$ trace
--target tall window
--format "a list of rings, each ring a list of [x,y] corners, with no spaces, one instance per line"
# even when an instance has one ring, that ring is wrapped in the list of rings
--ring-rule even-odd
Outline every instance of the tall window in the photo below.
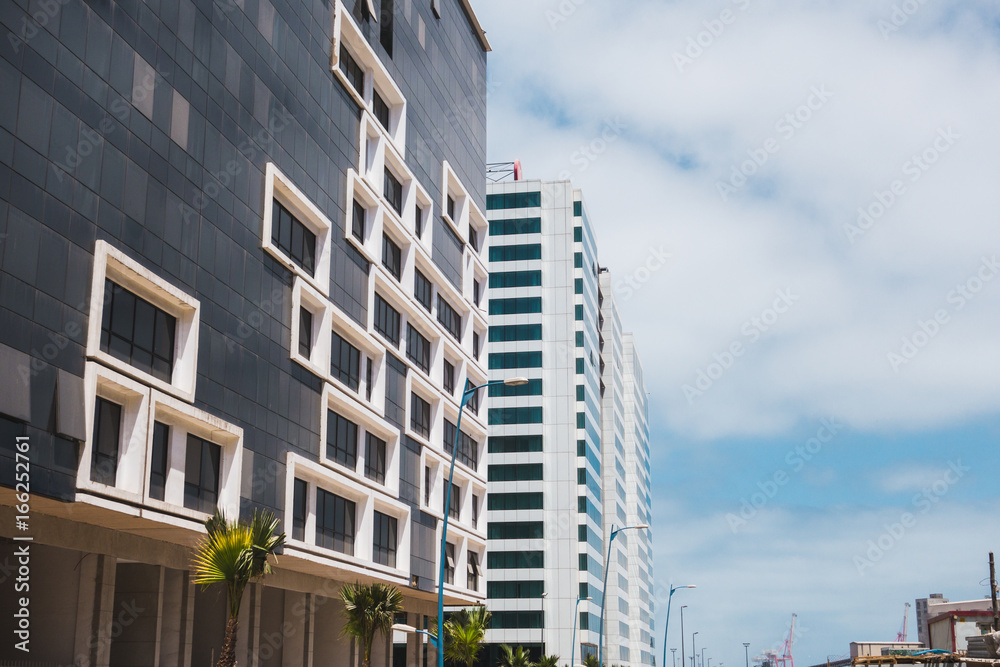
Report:
[[[373,362],[371,358],[366,359],[366,399],[370,401],[372,397],[373,387]]]
[[[389,236],[384,234],[383,239],[382,264],[398,281],[401,277],[401,249]]]
[[[184,507],[207,513],[214,513],[218,500],[221,447],[190,434],[188,434],[185,473]]]
[[[360,350],[333,330],[331,340],[331,375],[351,389],[355,391],[359,390]]]
[[[393,53],[393,35],[394,13],[394,4],[393,0],[382,0],[380,16],[380,42],[390,59]]]
[[[480,335],[478,331],[473,331],[473,355],[474,359],[478,360],[480,356]]]
[[[120,445],[120,437],[122,406],[97,396],[93,438],[93,446],[91,466],[91,481],[112,486],[116,484],[117,469]]]
[[[323,489],[317,489],[316,516],[316,545],[350,555],[354,555],[354,547],[356,512],[356,504],[335,494],[328,492]]]
[[[377,90],[373,90],[373,108],[374,114],[384,129],[389,130],[390,118],[390,109]]]
[[[150,497],[157,500],[164,500],[168,458],[169,426],[154,420],[151,458],[150,477]]]
[[[312,312],[302,306],[300,309],[299,328],[299,354],[307,359],[310,357],[312,349],[312,326],[313,316]]]
[[[472,522],[474,526],[478,526],[479,517],[480,501],[480,497],[477,495],[472,495]]]
[[[366,433],[366,440],[365,465],[364,473],[366,477],[375,481],[381,484],[385,484],[386,464],[386,442],[371,433]]]
[[[453,221],[455,221],[456,210],[455,201],[450,194],[447,197],[447,212],[449,217]]]
[[[314,275],[315,263],[316,235],[296,218],[283,206],[274,199],[271,227],[272,231],[272,241],[276,246],[310,275]]]
[[[407,356],[420,368],[425,372],[430,372],[430,344],[429,340],[422,336],[416,328],[409,324],[407,325]]]
[[[373,541],[373,562],[391,567],[396,567],[397,535],[397,519],[374,510]]]
[[[431,312],[432,306],[432,287],[431,283],[421,271],[415,269],[414,286],[414,296],[419,303],[429,312]]]
[[[375,306],[374,321],[374,329],[395,347],[399,347],[400,337],[400,328],[401,324],[400,313],[387,303],[380,295],[376,293],[374,299]]]
[[[467,555],[467,588],[474,591],[478,591],[479,587],[479,578],[480,574],[478,556],[475,552],[469,551]]]
[[[469,243],[473,250],[473,251],[478,252],[479,248],[478,230],[474,227],[470,225],[469,230]]]
[[[364,241],[366,229],[366,209],[359,201],[354,199],[352,209],[352,235],[360,241]]]
[[[448,502],[448,517],[455,519],[459,519],[460,513],[460,489],[457,484],[452,483],[450,486],[450,499]],[[444,484],[444,495],[445,499],[448,499],[449,482],[445,479]]]
[[[384,186],[383,195],[387,201],[397,214],[402,215],[402,186],[400,182],[387,168],[384,173]]]
[[[431,492],[431,468],[428,466],[424,466],[424,503],[425,507],[430,505]]]
[[[327,439],[327,457],[352,470],[356,467],[358,440],[358,428],[357,424],[345,418],[332,410],[328,410]]]
[[[410,425],[412,430],[425,437],[429,437],[430,433],[430,404],[416,393],[411,393],[411,414]]]
[[[339,62],[341,71],[359,94],[363,94],[364,88],[364,72],[350,53],[342,44],[340,49]]]
[[[425,214],[425,209],[417,205],[415,213],[415,234],[418,238],[422,236],[424,224]]]
[[[176,330],[176,318],[108,279],[105,284],[106,299],[102,315],[101,346],[102,350],[166,382],[171,382],[174,362],[174,346]]]
[[[454,585],[455,565],[455,545],[451,543],[446,543],[445,564],[445,583]]]
[[[474,304],[479,308],[481,301],[481,284],[478,280],[474,280],[473,285],[473,290]]]
[[[292,538],[298,540],[304,540],[307,509],[307,484],[304,480],[298,479],[294,479],[293,504],[293,515]]]
[[[453,395],[455,390],[455,366],[446,360],[443,361],[443,387],[448,394]]]
[[[456,340],[460,340],[461,334],[461,317],[455,309],[439,294],[438,297],[438,312],[437,316],[438,320]]]
[[[478,415],[480,404],[480,390],[476,390],[470,397],[467,404],[474,414]],[[471,386],[471,383],[467,382],[467,387]]]

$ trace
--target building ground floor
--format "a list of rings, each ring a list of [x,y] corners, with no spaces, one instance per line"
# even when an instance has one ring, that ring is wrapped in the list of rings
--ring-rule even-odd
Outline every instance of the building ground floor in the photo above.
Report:
[[[210,667],[218,657],[223,641],[227,615],[226,590],[221,586],[204,587],[193,584],[190,563],[193,544],[179,543],[177,531],[165,526],[163,539],[157,539],[155,528],[142,535],[94,522],[95,510],[77,503],[51,503],[61,516],[32,510],[29,541],[14,541],[15,512],[5,497],[0,512],[0,667]],[[359,664],[356,645],[343,634],[344,616],[338,590],[347,583],[374,580],[354,571],[326,577],[317,566],[310,572],[292,570],[296,559],[280,557],[272,575],[248,587],[242,600],[236,662],[245,667],[346,667]],[[377,637],[372,665],[399,667],[423,667],[436,664],[436,653],[422,635],[395,633],[395,637]],[[401,586],[406,615],[396,621],[422,628],[437,615],[434,595]],[[16,648],[20,597],[28,597],[30,642],[28,653]],[[20,566],[19,552],[29,554],[27,577]],[[86,521],[73,516],[85,513]]]

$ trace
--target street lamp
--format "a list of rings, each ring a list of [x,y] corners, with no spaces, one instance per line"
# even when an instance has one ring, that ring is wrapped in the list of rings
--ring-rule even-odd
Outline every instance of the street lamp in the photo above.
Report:
[[[706,667],[705,664],[705,655],[704,655],[706,648],[702,647],[704,648],[701,651],[701,659],[700,663],[701,667]]]
[[[666,654],[668,638],[669,625],[670,611],[670,607],[672,596],[677,590],[689,588],[696,588],[696,585],[686,585],[682,586],[671,586],[668,598],[668,602],[664,641],[664,652],[663,667],[666,667]]]
[[[603,667],[603,651],[604,637],[603,626],[605,607],[607,595],[607,583],[608,573],[613,542],[618,533],[623,531],[632,529],[641,530],[648,529],[648,524],[640,524],[632,526],[627,526],[617,529],[613,529],[610,535],[608,546],[608,552],[604,574],[604,579],[602,591],[602,599],[600,620],[599,627],[600,634],[599,641],[599,647],[598,664]],[[443,667],[443,665],[438,666]]]
[[[697,631],[692,634],[692,667],[697,667],[696,660],[697,655],[696,642],[695,636],[700,633]]]
[[[681,608],[681,632],[682,634],[681,639],[681,643],[682,663],[681,667],[686,667],[686,656],[684,644],[684,621],[683,610],[688,606],[684,604]]]
[[[676,667],[676,648],[673,648],[669,650],[671,650],[673,667]],[[665,663],[664,666],[665,667]]]
[[[431,642],[438,651],[438,646],[437,637],[428,631],[424,630],[419,630],[413,626],[398,623],[392,625],[391,628],[394,631],[399,631],[408,634],[423,634],[428,636]]]
[[[544,656],[544,622],[540,626],[540,632],[539,659]],[[543,616],[544,618],[544,600],[547,596],[547,592],[543,592],[540,596],[542,600],[541,604],[542,608]]]
[[[468,380],[462,395],[455,432],[455,436],[449,470],[448,483],[445,489],[445,500],[439,560],[438,621],[438,631],[443,637],[444,619],[444,577],[451,494],[456,458],[459,447],[459,442],[461,423],[464,407],[479,389],[494,385],[520,386],[528,383],[528,379],[524,377],[515,377],[504,380],[490,381],[478,386],[469,386]],[[439,639],[435,644],[437,649],[438,667],[444,667],[443,643]]]
[[[579,608],[579,603],[585,601],[592,601],[593,597],[589,596],[584,598],[580,598],[576,600],[574,616],[574,621],[572,637],[571,654],[571,658],[569,667],[576,667],[575,662],[575,638],[577,623],[579,616],[578,610]]]
[[[746,667],[749,667],[748,648],[750,644],[749,642],[744,642],[743,645],[745,648]]]

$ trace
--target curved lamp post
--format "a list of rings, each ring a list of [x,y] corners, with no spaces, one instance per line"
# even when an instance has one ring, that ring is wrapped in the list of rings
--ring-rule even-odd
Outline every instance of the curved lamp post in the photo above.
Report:
[[[677,590],[684,589],[696,588],[696,585],[684,585],[682,586],[671,586],[668,597],[668,604],[667,608],[665,632],[664,636],[663,667],[666,667],[666,655],[669,629],[670,607],[672,596]]]
[[[572,636],[571,653],[571,658],[569,667],[576,667],[575,662],[575,638],[577,623],[579,616],[578,610],[579,608],[579,603],[585,601],[591,601],[593,598],[590,596],[577,599],[576,602],[574,617],[574,623]]]
[[[648,529],[648,524],[639,524],[634,526],[628,526],[617,529],[613,529],[610,535],[608,546],[608,552],[604,574],[604,579],[602,593],[601,613],[599,627],[600,634],[599,641],[599,648],[598,663],[600,667],[603,667],[603,651],[604,639],[603,624],[606,600],[608,571],[610,564],[610,558],[614,539],[619,532],[632,529],[641,530]],[[443,665],[438,666],[443,667]]]
[[[469,386],[468,380],[462,396],[456,427],[448,479],[448,483],[446,487],[444,512],[439,559],[438,628],[439,635],[435,640],[438,667],[444,667],[443,643],[444,613],[444,577],[446,557],[447,535],[450,508],[451,490],[461,431],[461,422],[464,408],[470,399],[480,389],[495,385],[520,386],[528,383],[528,379],[524,377],[515,377],[504,380],[490,381],[477,386]]]

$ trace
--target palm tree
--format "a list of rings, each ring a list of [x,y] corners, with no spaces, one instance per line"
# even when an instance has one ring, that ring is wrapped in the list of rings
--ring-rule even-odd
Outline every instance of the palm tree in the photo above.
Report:
[[[531,662],[529,653],[520,646],[513,650],[508,644],[501,645],[500,667],[536,667],[535,663]]]
[[[464,609],[452,615],[445,623],[445,649],[444,656],[449,662],[464,663],[467,667],[471,667],[475,663],[491,619],[491,614],[486,607],[480,605],[468,610]]]
[[[560,656],[552,654],[553,655],[546,655],[541,657],[537,664],[537,667],[558,667],[559,657]]]
[[[194,583],[206,586],[221,583],[226,585],[228,604],[228,617],[222,650],[216,667],[234,667],[236,663],[235,655],[239,613],[242,597],[246,587],[251,580],[258,580],[272,571],[268,560],[285,542],[286,537],[284,533],[277,534],[278,520],[270,510],[259,514],[256,509],[249,524],[239,521],[228,521],[223,513],[219,512],[204,522],[208,535],[200,541],[193,554],[192,563],[195,576]]]
[[[382,583],[366,584],[356,583],[342,587],[340,596],[345,606],[344,612],[345,620],[344,634],[358,639],[363,649],[363,667],[370,667],[371,651],[374,637],[377,632],[388,634],[391,630],[395,615],[403,610],[403,594],[393,586]]]
[[[583,663],[585,667],[600,667],[600,665],[597,656],[592,653],[585,658]]]

